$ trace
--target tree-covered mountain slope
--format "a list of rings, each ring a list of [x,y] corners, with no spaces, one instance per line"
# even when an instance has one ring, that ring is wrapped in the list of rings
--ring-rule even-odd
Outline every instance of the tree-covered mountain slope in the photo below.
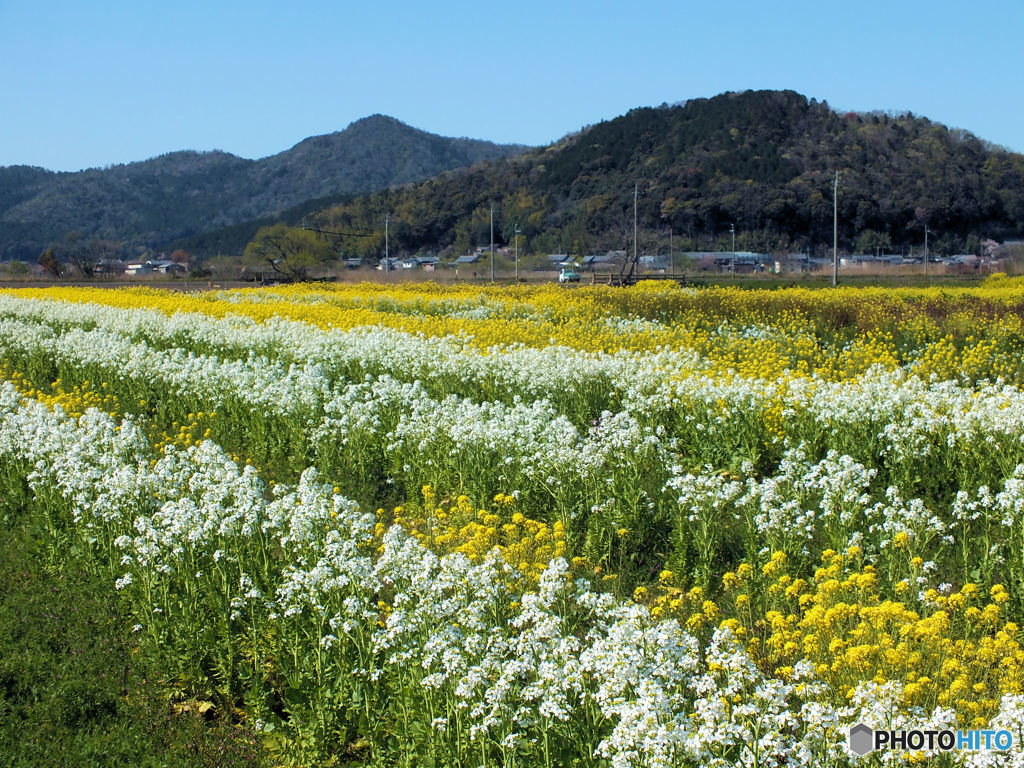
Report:
[[[995,147],[969,133],[911,115],[836,113],[829,105],[790,91],[750,91],[692,100],[680,105],[635,109],[624,116],[591,126],[553,145],[463,171],[447,173],[416,185],[361,196],[324,210],[315,219],[326,229],[371,231],[382,230],[385,210],[391,213],[391,245],[395,252],[453,247],[456,251],[488,243],[491,204],[495,210],[498,241],[507,244],[518,226],[521,246],[537,251],[582,253],[626,246],[632,239],[634,184],[639,188],[638,215],[643,247],[666,247],[670,235],[678,247],[710,248],[736,230],[738,247],[767,251],[831,247],[834,173],[839,170],[840,239],[846,248],[885,249],[920,243],[927,223],[935,250],[962,250],[978,237],[1005,237],[1024,232],[1024,156]],[[366,238],[342,244],[351,253],[380,246],[375,240]]]
[[[274,214],[315,198],[362,193],[425,179],[447,170],[519,153],[524,147],[498,145],[483,141],[440,137],[411,127],[389,117],[375,115],[355,122],[342,132],[309,138],[284,152],[259,160],[248,160],[223,152],[175,152],[141,162],[73,173],[58,173],[22,166],[0,167],[0,257],[36,258],[41,250],[76,229],[84,237],[94,236],[126,243],[160,247],[180,238]]]

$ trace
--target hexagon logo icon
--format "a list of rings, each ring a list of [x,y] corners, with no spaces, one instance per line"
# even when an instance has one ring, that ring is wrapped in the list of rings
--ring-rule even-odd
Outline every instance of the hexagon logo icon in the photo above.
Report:
[[[863,756],[873,750],[873,729],[862,723],[858,723],[850,728],[849,735],[849,747],[851,751],[860,756]]]

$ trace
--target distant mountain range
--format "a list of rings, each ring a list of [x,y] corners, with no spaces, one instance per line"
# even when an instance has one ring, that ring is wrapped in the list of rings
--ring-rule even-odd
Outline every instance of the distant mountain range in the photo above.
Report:
[[[338,238],[332,246],[340,256],[381,256],[385,213],[390,213],[390,243],[393,254],[467,250],[488,243],[492,204],[498,243],[510,243],[517,228],[524,251],[578,254],[630,247],[636,187],[641,251],[731,248],[731,230],[738,249],[771,252],[832,248],[833,186],[837,170],[840,247],[858,252],[920,247],[927,225],[930,248],[941,253],[973,251],[982,238],[1020,237],[1024,232],[1024,156],[992,145],[973,135],[908,113],[837,113],[829,105],[791,91],[746,91],[629,112],[537,149],[434,136],[380,115],[358,121],[341,133],[307,139],[286,152],[254,162],[221,152],[182,152],[124,166],[64,175],[27,167],[0,168],[0,256],[33,259],[70,230],[159,249],[181,247],[198,255],[241,254],[262,224],[312,222],[323,229],[376,234],[380,237]]]
[[[521,153],[526,147],[433,135],[386,116],[376,115],[354,122],[342,132],[308,138],[284,152],[259,160],[247,160],[225,152],[176,152],[140,162],[72,173],[58,173],[27,166],[0,167],[0,258],[36,259],[41,251],[75,229],[79,234],[159,248],[182,238],[276,214],[319,198],[337,199],[430,178],[441,172]]]
[[[548,147],[399,189],[379,192],[326,208],[314,218],[325,229],[364,231],[379,229],[384,209],[391,212],[391,253],[433,251],[450,247],[456,254],[489,242],[489,206],[494,205],[498,244],[509,244],[517,227],[521,245],[533,252],[582,254],[629,247],[632,240],[634,192],[636,186],[641,250],[691,249],[729,249],[734,227],[737,249],[763,252],[832,250],[833,187],[838,170],[839,237],[842,249],[875,252],[922,246],[926,224],[932,252],[973,252],[982,238],[1019,237],[1024,231],[1024,156],[989,144],[971,134],[910,114],[838,113],[826,104],[791,91],[749,91],[691,100],[679,105],[636,109],[619,118],[597,124]],[[349,252],[377,245],[372,241],[350,240],[340,244]]]

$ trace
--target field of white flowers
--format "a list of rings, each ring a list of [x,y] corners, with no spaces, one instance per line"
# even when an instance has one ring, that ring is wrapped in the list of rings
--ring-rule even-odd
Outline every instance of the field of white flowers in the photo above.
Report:
[[[899,302],[892,326],[824,328],[812,296],[770,297],[785,308],[767,311],[753,298],[654,289],[625,308],[611,291],[416,289],[303,289],[225,293],[179,302],[155,292],[6,292],[0,296],[0,488],[4,508],[45,520],[57,568],[64,551],[86,559],[130,607],[144,652],[161,657],[169,689],[243,713],[280,764],[396,766],[777,766],[939,761],[968,765],[1024,765],[1024,654],[1017,625],[1024,579],[1024,389],[1020,389],[1023,288],[1002,286],[950,298],[925,291],[875,298],[883,315]],[[1004,728],[1015,735],[1011,751],[881,753],[861,759],[846,750],[848,728],[859,721],[878,728]],[[964,332],[964,311],[988,322]],[[934,301],[956,307],[936,320]]]

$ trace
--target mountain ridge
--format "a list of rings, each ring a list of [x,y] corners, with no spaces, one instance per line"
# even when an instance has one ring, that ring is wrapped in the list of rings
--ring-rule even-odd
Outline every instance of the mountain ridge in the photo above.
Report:
[[[508,243],[517,226],[531,252],[593,252],[620,248],[631,239],[634,183],[639,189],[639,220],[644,248],[728,249],[733,226],[739,248],[767,252],[831,250],[833,174],[840,169],[839,234],[841,248],[866,250],[919,248],[927,225],[932,249],[942,252],[972,251],[981,239],[1024,235],[1024,156],[910,112],[839,113],[825,102],[790,91],[744,91],[631,110],[624,115],[585,127],[545,147],[533,148],[435,136],[380,114],[361,118],[342,132],[306,138],[289,149],[254,162],[219,151],[173,153],[95,176],[137,204],[114,211],[101,198],[80,200],[98,232],[129,224],[142,243],[181,247],[201,255],[241,253],[261,225],[314,221],[325,229],[380,234],[336,243],[339,255],[374,256],[383,246],[383,221],[389,212],[394,253],[464,249],[488,243],[490,206],[494,204],[497,242]],[[46,205],[33,190],[52,182],[52,172],[28,167],[0,168],[0,251],[12,235],[39,239],[28,217],[20,221],[10,213]],[[175,193],[178,228],[167,226],[164,208],[142,205],[149,197]],[[58,207],[48,219],[53,240],[70,228]],[[50,198],[70,199],[83,191],[59,179]],[[363,167],[362,189],[338,178],[342,170]]]
[[[447,170],[514,154],[527,149],[520,145],[500,145],[480,140],[436,136],[384,115],[372,115],[353,122],[342,131],[307,138],[281,152],[254,161],[222,150],[176,150],[145,160],[73,172],[57,172],[31,166],[0,166],[0,258],[35,258],[42,250],[71,232],[157,248],[178,239],[283,211],[317,198],[360,193],[425,179]]]
[[[926,224],[931,232],[930,247],[943,252],[973,250],[981,240],[1024,234],[1024,156],[995,147],[970,133],[911,114],[838,113],[825,102],[790,91],[742,91],[689,100],[680,106],[640,107],[614,119],[591,125],[551,145],[454,175],[446,174],[402,189],[373,193],[322,211],[315,219],[326,229],[364,231],[376,229],[385,209],[391,212],[393,252],[451,249],[458,253],[488,242],[490,205],[494,204],[497,243],[508,244],[517,225],[531,252],[584,253],[620,248],[632,239],[633,189],[639,186],[638,217],[647,248],[683,247],[694,250],[730,248],[730,227],[735,227],[738,248],[768,252],[832,250],[834,173],[839,170],[839,237],[842,248],[861,250],[921,248]],[[373,246],[352,242],[345,249]]]

